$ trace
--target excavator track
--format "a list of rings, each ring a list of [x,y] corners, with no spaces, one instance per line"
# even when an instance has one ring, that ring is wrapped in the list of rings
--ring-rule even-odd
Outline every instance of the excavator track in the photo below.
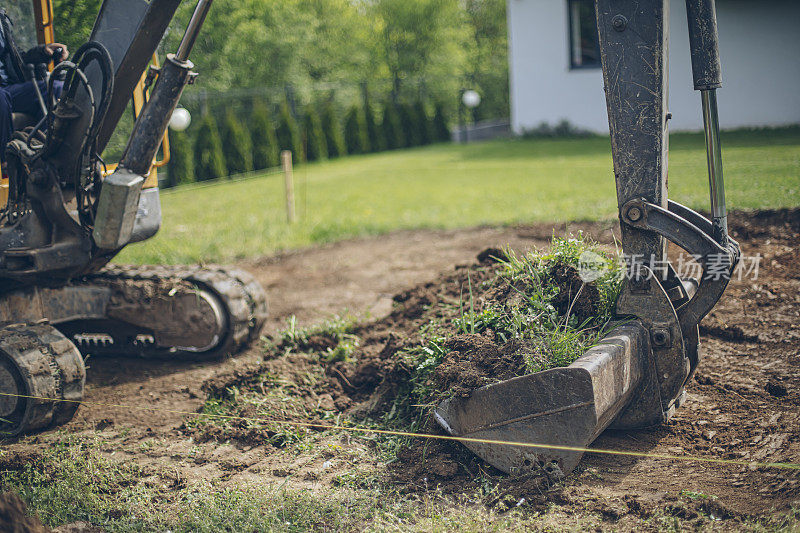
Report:
[[[14,323],[35,323],[46,320],[74,342],[84,355],[127,355],[194,360],[203,360],[236,353],[257,339],[267,315],[266,295],[258,282],[248,273],[236,268],[216,266],[111,266],[94,274],[80,278],[60,287],[30,287],[4,294],[0,298],[0,325]]]
[[[83,358],[73,343],[50,324],[36,324],[32,325],[16,324],[0,328],[0,437],[9,437],[66,423],[72,418],[83,396],[86,375]]]
[[[110,266],[73,284],[75,288],[88,290],[108,289],[113,293],[106,308],[106,320],[78,320],[58,327],[71,336],[82,352],[97,355],[131,354],[146,357],[169,357],[198,360],[214,358],[238,352],[257,339],[267,316],[266,295],[258,282],[248,273],[237,268],[220,266]]]
[[[30,287],[0,295],[0,438],[40,430],[67,423],[77,410],[83,397],[85,378],[84,357],[90,355],[130,355],[189,360],[203,360],[236,353],[257,339],[267,315],[266,297],[262,288],[250,274],[236,268],[213,266],[113,266],[58,287]]]

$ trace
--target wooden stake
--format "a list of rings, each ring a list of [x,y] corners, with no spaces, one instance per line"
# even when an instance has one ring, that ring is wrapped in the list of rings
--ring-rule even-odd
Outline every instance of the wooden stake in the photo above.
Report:
[[[290,224],[296,222],[294,192],[292,158],[292,153],[288,150],[283,150],[281,154],[282,167],[284,172],[287,219]]]

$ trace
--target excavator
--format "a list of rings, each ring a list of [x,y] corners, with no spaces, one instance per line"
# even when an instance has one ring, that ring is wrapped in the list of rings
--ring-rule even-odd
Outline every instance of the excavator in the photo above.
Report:
[[[125,246],[152,237],[160,224],[155,158],[182,90],[194,77],[188,57],[212,1],[199,0],[176,53],[168,55],[162,67],[148,66],[181,0],[104,0],[88,43],[45,75],[50,80],[67,75],[61,99],[43,103],[43,118],[18,132],[6,149],[7,197],[0,219],[0,429],[8,436],[68,422],[83,396],[85,373],[82,353],[128,353],[148,357],[203,358],[236,351],[256,338],[267,313],[263,290],[249,275],[235,269],[202,267],[116,267],[107,264]],[[699,92],[705,129],[711,208],[710,219],[668,198],[668,0],[594,0],[612,147],[623,249],[628,269],[616,306],[617,327],[571,365],[501,381],[476,390],[470,396],[447,399],[435,408],[433,415],[442,428],[496,468],[512,474],[571,472],[589,445],[607,428],[629,430],[665,423],[686,399],[686,390],[700,362],[699,323],[721,298],[740,256],[738,244],[728,236],[716,95],[722,83],[714,0],[686,0],[694,87]],[[117,166],[106,165],[101,155],[132,96],[137,118],[125,150]],[[667,242],[698,258],[703,271],[698,279],[681,279],[667,259]],[[40,43],[53,42],[52,12],[49,0],[32,0]]]
[[[235,268],[208,266],[115,266],[108,263],[128,244],[141,242],[155,235],[161,223],[157,169],[168,159],[167,126],[185,88],[196,77],[189,56],[210,7],[212,0],[199,0],[178,47],[160,66],[152,60],[180,5],[180,0],[103,0],[89,39],[69,60],[53,65],[26,65],[30,78],[50,89],[38,92],[41,117],[13,116],[15,133],[6,147],[0,191],[0,434],[7,437],[68,423],[83,399],[86,374],[83,355],[128,354],[143,357],[196,360],[218,357],[241,350],[258,337],[267,314],[265,291],[248,273]],[[56,42],[52,0],[14,0],[4,5],[14,23],[14,35],[21,46]],[[118,164],[107,163],[102,155],[128,109],[132,109],[136,120]],[[53,98],[53,84],[60,79],[64,84],[60,99]]]
[[[439,425],[490,464],[507,473],[523,475],[542,474],[558,477],[574,469],[589,445],[606,429],[632,430],[657,425],[667,421],[686,399],[686,390],[700,362],[698,323],[719,301],[741,254],[738,244],[728,236],[716,94],[722,83],[715,4],[713,0],[686,0],[694,89],[700,93],[706,145],[710,194],[710,219],[668,198],[668,88],[669,0],[594,0],[609,124],[623,249],[628,269],[615,308],[617,327],[568,367],[552,369],[487,385],[465,398],[446,399],[433,412]],[[698,279],[680,279],[667,257],[667,243],[672,243],[698,259],[703,272]]]

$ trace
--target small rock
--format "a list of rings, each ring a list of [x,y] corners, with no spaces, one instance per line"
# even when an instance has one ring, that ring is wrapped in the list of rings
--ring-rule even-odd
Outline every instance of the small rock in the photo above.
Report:
[[[334,400],[330,394],[324,394],[319,396],[319,408],[326,411],[332,411],[336,408]]]
[[[113,420],[108,418],[104,418],[96,422],[95,427],[96,431],[101,431],[109,427],[114,425],[114,421]]]
[[[624,503],[617,501],[613,501],[609,502],[605,502],[600,506],[599,510],[601,514],[605,517],[613,520],[617,520],[628,513],[628,507]]]
[[[53,530],[54,533],[104,533],[105,530],[88,522],[82,521],[80,522],[76,522],[69,524],[63,525]]]
[[[495,248],[487,248],[478,254],[477,258],[480,263],[489,263],[504,262],[508,260],[507,256],[502,250]]]
[[[769,381],[765,387],[765,390],[771,395],[775,397],[783,397],[787,396],[788,392],[786,387],[782,384],[776,381]]]

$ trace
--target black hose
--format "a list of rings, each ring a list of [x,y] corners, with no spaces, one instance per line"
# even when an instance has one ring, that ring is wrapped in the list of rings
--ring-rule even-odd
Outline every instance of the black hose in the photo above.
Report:
[[[86,166],[91,177],[99,156],[96,152],[96,139],[106,114],[110,106],[114,87],[114,79],[113,62],[107,49],[99,42],[91,41],[81,46],[74,55],[72,62],[62,62],[53,70],[48,87],[49,94],[46,144],[41,153],[47,153],[53,138],[55,100],[53,94],[54,75],[62,70],[70,72],[71,76],[67,81],[62,97],[74,99],[80,86],[84,86],[88,95],[90,106],[88,126],[79,145],[79,156],[72,171],[78,210],[83,224],[87,226],[92,225],[93,213],[91,199],[87,204],[86,192],[83,181],[83,170]],[[97,63],[101,74],[99,99],[95,98],[95,93],[85,73],[91,63]]]

